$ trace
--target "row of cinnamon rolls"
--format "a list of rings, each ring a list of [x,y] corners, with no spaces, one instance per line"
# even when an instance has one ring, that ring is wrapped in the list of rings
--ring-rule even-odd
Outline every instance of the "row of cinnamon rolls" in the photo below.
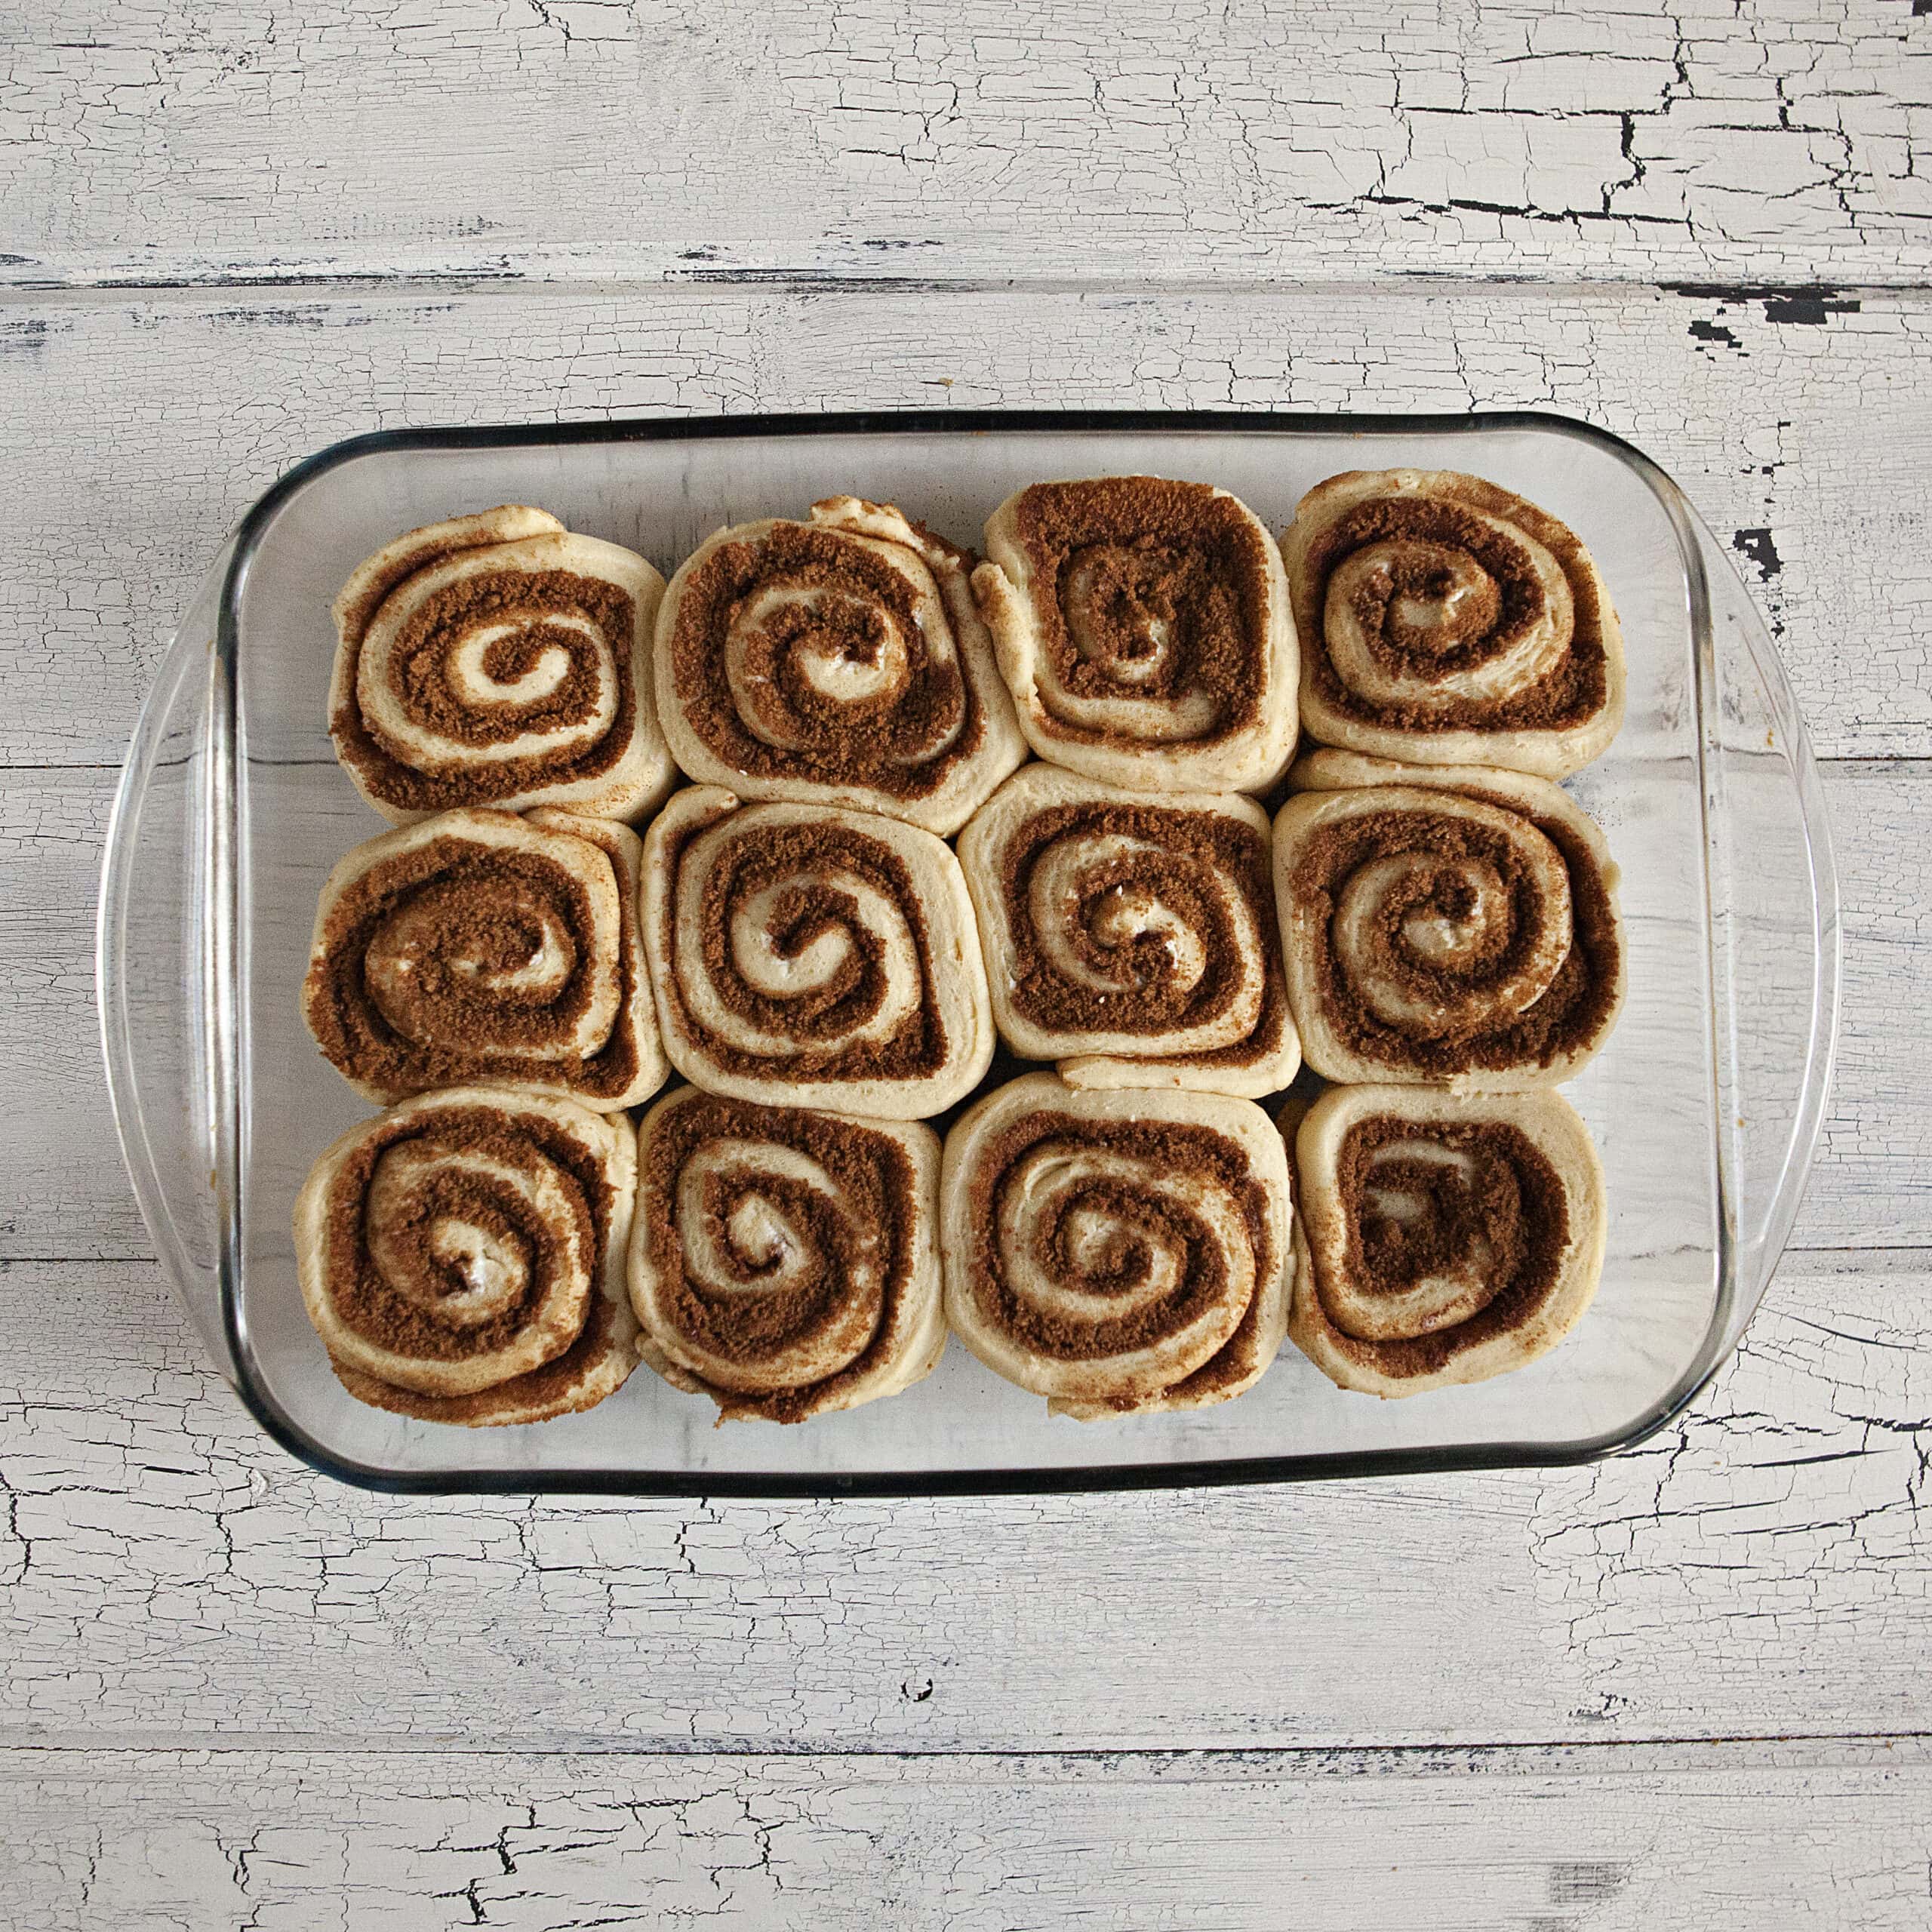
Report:
[[[997,1036],[1021,1060],[1051,1062],[1077,1088],[1185,1088],[1257,1099],[1287,1089],[1303,1058],[1325,1079],[1533,1088],[1565,1080],[1601,1044],[1622,999],[1625,953],[1615,906],[1616,870],[1597,826],[1558,786],[1503,770],[1435,771],[1322,751],[1298,761],[1275,821],[1240,795],[1138,795],[1038,763],[1009,777],[951,848],[930,832],[873,814],[777,802],[748,804],[718,786],[676,792],[641,841],[629,827],[542,806],[523,814],[460,808],[378,836],[346,856],[321,895],[303,1002],[321,1051],[365,1096],[383,1103],[448,1085],[484,1081],[555,1092],[606,1112],[639,1105],[676,1071],[718,1095],[898,1118],[931,1118],[963,1100],[988,1073]]]
[[[1002,1085],[962,1115],[943,1143],[927,1125],[746,1103],[683,1087],[631,1121],[561,1099],[477,1086],[408,1100],[342,1137],[316,1165],[296,1211],[297,1257],[306,1304],[343,1385],[362,1401],[426,1420],[479,1426],[533,1422],[595,1406],[644,1362],[675,1388],[711,1398],[720,1418],[794,1423],[897,1394],[932,1371],[952,1332],[998,1374],[1081,1420],[1205,1407],[1244,1393],[1291,1339],[1334,1380],[1386,1396],[1481,1379],[1534,1358],[1562,1336],[1588,1303],[1604,1245],[1601,1189],[1590,1142],[1574,1112],[1554,1092],[1509,1097],[1389,1087],[1337,1088],[1278,1128],[1252,1102],[1196,1092],[1085,1092],[1038,1073]]]
[[[527,506],[506,506],[411,531],[365,561],[339,595],[329,726],[340,761],[370,804],[398,824],[458,807],[555,807],[632,823],[649,816],[681,772],[744,797],[860,808],[951,836],[1028,755],[1134,791],[1263,793],[1281,777],[1303,729],[1318,743],[1432,766],[1496,766],[1559,778],[1600,753],[1621,720],[1624,671],[1617,619],[1586,549],[1562,523],[1510,491],[1457,472],[1402,469],[1337,476],[1306,495],[1280,545],[1246,505],[1211,485],[1134,475],[1035,485],[1011,496],[986,521],[983,562],[892,507],[844,496],[817,503],[805,521],[768,518],[718,531],[666,582],[645,558]]]

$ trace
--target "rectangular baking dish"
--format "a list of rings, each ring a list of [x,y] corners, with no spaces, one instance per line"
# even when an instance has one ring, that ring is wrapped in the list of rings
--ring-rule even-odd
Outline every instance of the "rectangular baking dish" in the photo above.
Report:
[[[1829,1086],[1838,996],[1838,906],[1822,797],[1800,718],[1767,635],[1724,554],[1668,476],[1627,444],[1583,424],[1530,414],[1438,417],[948,412],[888,416],[773,417],[385,433],[339,444],[298,466],[256,503],[208,575],[165,660],[137,730],[109,836],[97,961],[106,1052],[118,1127],[142,1211],[197,1329],[262,1426],[317,1469],[374,1487],[457,1491],[606,1491],[648,1494],[997,1492],[1189,1485],[1586,1460],[1636,1442],[1678,1411],[1737,1343],[1790,1228]],[[1474,471],[1532,498],[1571,525],[1592,549],[1623,618],[1630,670],[1628,720],[1610,752],[1570,785],[1604,826],[1620,867],[1630,954],[1629,1002],[1607,1048],[1569,1090],[1603,1153],[1611,1207],[1607,1261],[1595,1306],[1561,1349],[1506,1379],[1388,1403],[1335,1389],[1291,1348],[1244,1398],[1196,1414],[1077,1424],[994,1377],[956,1343],[931,1378],[901,1397],[798,1427],[712,1426],[711,1407],[642,1371],[597,1410],[537,1426],[475,1432],[414,1422],[358,1405],[338,1386],[301,1309],[290,1229],[291,1204],[313,1158],[367,1109],[313,1051],[296,1006],[318,890],[337,857],[381,827],[337,768],[325,725],[333,594],[359,558],[402,529],[507,500],[535,503],[670,570],[712,528],[847,491],[893,502],[964,543],[1012,488],[1054,476],[1146,472],[1219,484],[1280,531],[1304,490],[1335,471],[1401,465]]]

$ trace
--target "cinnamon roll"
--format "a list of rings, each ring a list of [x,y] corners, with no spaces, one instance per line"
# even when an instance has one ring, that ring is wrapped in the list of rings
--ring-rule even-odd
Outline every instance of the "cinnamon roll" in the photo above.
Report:
[[[955,831],[1026,753],[968,583],[973,557],[888,506],[842,496],[814,504],[808,523],[771,518],[721,530],[675,572],[659,614],[654,657],[657,710],[678,764],[697,782],[726,786],[746,798],[813,802],[879,811],[946,836]]]
[[[1291,754],[1296,736],[1297,645],[1281,559],[1265,526],[1236,498],[1207,485],[1134,475],[1036,485],[1007,499],[985,525],[986,558],[972,579],[1025,735],[1038,755],[1103,781],[1144,791],[1260,792],[1274,783]]]
[[[1332,751],[1299,760],[1289,776],[1297,791],[1275,821],[1275,861],[1291,1005],[1308,1064],[1332,1081],[1433,1081],[1504,1089],[1555,1084],[1576,1074],[1607,1038],[1623,998],[1625,950],[1614,899],[1618,872],[1596,825],[1555,785],[1520,773],[1477,768],[1429,770]]]
[[[1590,555],[1569,528],[1527,500],[1479,478],[1454,472],[1400,469],[1335,476],[1305,495],[1282,541],[1302,650],[1301,721],[1322,743],[1423,764],[1497,765],[1557,779],[1579,769],[1606,749],[1622,721],[1626,673],[1619,621]]]
[[[948,1322],[971,1350],[1002,1377],[1048,1398],[1050,1411],[1081,1419],[1195,1408],[1229,1400],[1250,1387],[1275,1356],[1286,1330],[1291,1270],[1289,1172],[1280,1135],[1252,1103],[1221,1095],[1168,1091],[1077,1092],[1050,1075],[1034,1075],[998,1088],[961,1116],[946,1141],[941,1186]]]
[[[940,1143],[929,1128],[731,1100],[683,1088],[657,1102],[645,1115],[639,1134],[640,1192],[630,1253],[630,1285],[644,1358],[674,1386],[712,1398],[722,1420],[751,1418],[792,1423],[896,1394],[931,1372],[946,1339],[935,1238]]]
[[[979,812],[959,840],[959,854],[976,907],[996,1025],[1009,1047],[1028,1059],[1060,1059],[1061,1075],[1075,1087],[1176,1086],[1255,1097],[1286,1088],[1300,1064],[1299,1046],[1289,1014],[1269,869],[1268,819],[1257,804],[1238,795],[1133,793],[1038,763],[1013,776]]]
[[[879,816],[780,801],[747,805],[721,788],[694,786],[675,795],[645,839],[644,934],[664,1042],[672,1063],[693,1084],[727,1097],[820,1107],[873,1118],[919,1118],[944,1111],[975,1087],[990,1063],[994,1036],[985,976],[966,886],[954,854],[932,833]]]
[[[1331,1088],[1312,1105],[1294,1136],[1300,1217],[1308,1251],[1297,1273],[1289,1333],[1299,1347],[1338,1386],[1389,1398],[1486,1379],[1524,1365],[1553,1348],[1577,1323],[1595,1292],[1605,1249],[1607,1217],[1601,1165],[1586,1127],[1570,1104],[1554,1091],[1457,1094],[1406,1085]]]
[[[572,534],[546,512],[512,504],[410,531],[368,558],[350,577],[333,607],[338,638],[330,697],[330,728],[340,761],[369,804],[393,823],[405,823],[454,807],[558,805],[597,817],[634,820],[663,798],[674,772],[654,712],[649,671],[650,642],[664,581],[645,560],[614,544]]]
[[[635,1140],[628,1121],[597,1115],[568,1100],[475,1086],[420,1096],[349,1131],[321,1156],[300,1193],[294,1215],[295,1247],[303,1303],[345,1388],[370,1405],[425,1420],[477,1426],[531,1422],[592,1407],[621,1385],[635,1364],[636,1323],[624,1292],[623,1264],[636,1180]]]
[[[457,810],[375,838],[350,851],[331,872],[319,903],[303,998],[304,1017],[323,1053],[359,1093],[381,1102],[445,1086],[478,1082],[561,1093],[599,1112],[638,1104],[668,1075],[646,978],[638,909],[641,844],[627,826],[542,807],[521,817],[487,810]]]

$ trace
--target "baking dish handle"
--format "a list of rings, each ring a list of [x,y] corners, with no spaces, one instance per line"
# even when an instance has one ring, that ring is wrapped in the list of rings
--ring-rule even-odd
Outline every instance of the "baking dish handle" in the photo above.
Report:
[[[1724,549],[1689,506],[1709,611],[1710,657],[1700,668],[1713,1004],[1727,1254],[1720,1360],[1735,1346],[1767,1287],[1792,1226],[1825,1117],[1835,1047],[1840,989],[1841,941],[1838,889],[1824,792],[1795,699],[1766,626]]]
[[[220,1100],[232,1056],[233,851],[232,718],[217,637],[220,605],[234,546],[230,542],[204,580],[140,713],[109,822],[97,927],[97,986],[108,1082],[124,1157],[145,1223],[195,1331],[231,1383],[235,1373],[223,1318],[220,1287],[234,1171]]]

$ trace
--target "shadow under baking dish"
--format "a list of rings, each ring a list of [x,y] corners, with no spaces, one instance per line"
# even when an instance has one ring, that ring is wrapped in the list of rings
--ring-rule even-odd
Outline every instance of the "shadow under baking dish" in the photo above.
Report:
[[[1663,472],[1614,437],[1553,417],[949,414],[737,419],[378,435],[336,446],[291,472],[251,510],[178,635],[136,734],[110,834],[99,946],[103,1032],[118,1121],[142,1210],[198,1328],[258,1420],[292,1452],[344,1480],[394,1488],[732,1494],[985,1492],[1197,1484],[1586,1460],[1638,1441],[1681,1407],[1737,1341],[1784,1243],[1823,1113],[1837,1006],[1837,904],[1821,799],[1801,722],[1767,637],[1721,551]],[[302,1311],[289,1226],[293,1198],[316,1154],[368,1109],[314,1051],[296,1004],[318,889],[341,853],[381,828],[337,768],[325,726],[333,594],[359,558],[404,528],[509,500],[534,503],[671,569],[713,528],[848,491],[892,502],[964,543],[1014,488],[1048,478],[1137,471],[1210,481],[1233,491],[1278,533],[1305,489],[1337,470],[1401,465],[1472,470],[1532,498],[1573,526],[1595,555],[1623,620],[1629,665],[1629,715],[1617,742],[1570,787],[1602,824],[1619,865],[1629,953],[1628,1003],[1609,1045],[1569,1089],[1604,1155],[1611,1217],[1602,1288],[1583,1324],[1552,1356],[1501,1380],[1386,1403],[1335,1389],[1290,1346],[1260,1384],[1235,1403],[1193,1414],[1079,1425],[995,1377],[955,1342],[932,1377],[902,1396],[799,1427],[713,1424],[712,1406],[641,1371],[597,1410],[532,1426],[470,1432],[367,1409],[341,1390]]]

